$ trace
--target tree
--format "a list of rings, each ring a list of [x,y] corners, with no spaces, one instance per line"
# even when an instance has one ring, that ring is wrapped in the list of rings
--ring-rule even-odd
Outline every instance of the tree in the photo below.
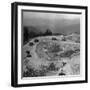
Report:
[[[24,27],[23,38],[23,44],[24,44],[28,41],[29,37],[29,35],[28,28],[26,27]]]
[[[47,29],[44,35],[52,35],[52,33],[50,29]]]

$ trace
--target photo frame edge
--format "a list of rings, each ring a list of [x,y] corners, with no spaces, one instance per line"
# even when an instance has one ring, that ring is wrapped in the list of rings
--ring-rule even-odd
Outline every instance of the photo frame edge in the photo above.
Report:
[[[52,5],[50,6],[55,5],[54,7],[56,7],[56,5],[59,7],[65,6],[64,7],[66,6],[67,9],[67,7],[71,8],[75,8],[77,7],[77,9],[84,9],[86,13],[84,14],[86,15],[85,18],[85,24],[86,22],[85,29],[86,29],[85,34],[85,41],[86,39],[85,43],[86,41],[85,47],[86,45],[85,50],[86,48],[85,53],[86,53],[85,58],[86,59],[85,62],[85,72],[86,70],[85,76],[85,80],[77,81],[72,81],[58,82],[54,82],[50,83],[52,82],[48,83],[49,82],[45,83],[41,83],[27,84],[18,84],[18,75],[17,77],[18,71],[17,72],[18,64],[17,66],[18,62],[17,64],[18,59],[17,61],[18,54],[17,49],[18,51],[17,42],[18,38],[17,36],[17,32],[18,28],[17,30],[18,24],[18,17],[17,15],[18,11],[17,13],[18,7],[16,6],[23,5],[27,5],[25,6],[30,5],[35,5],[33,6],[38,5],[38,6],[41,5],[41,3],[31,3],[33,4],[29,3],[15,2],[11,4],[11,86],[16,87],[31,86],[35,86],[50,85],[67,84],[82,83],[87,83],[88,81],[88,57],[87,59],[88,55],[88,44],[87,46],[88,42],[88,36],[87,38],[88,32],[88,27],[87,29],[88,25],[88,8],[87,6],[74,6],[74,7],[70,5],[64,5],[50,4],[42,4],[43,5],[41,6],[47,5],[45,6]]]

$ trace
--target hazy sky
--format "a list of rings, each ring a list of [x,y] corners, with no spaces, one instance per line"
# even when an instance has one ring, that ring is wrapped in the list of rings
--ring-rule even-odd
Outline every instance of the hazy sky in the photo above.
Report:
[[[39,27],[43,29],[43,31],[48,28],[52,30],[54,32],[72,32],[77,31],[75,32],[80,32],[80,14],[72,14],[58,13],[50,13],[38,12],[34,12],[26,11],[24,12],[23,13],[23,25],[26,26],[32,26]]]

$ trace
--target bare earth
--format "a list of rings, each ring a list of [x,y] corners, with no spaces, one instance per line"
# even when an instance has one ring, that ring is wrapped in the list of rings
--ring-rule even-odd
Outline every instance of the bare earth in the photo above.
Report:
[[[23,47],[23,51],[22,55],[23,59],[23,67],[22,71],[23,77],[31,77],[48,76],[61,76],[66,75],[64,76],[71,75],[79,75],[80,73],[80,42],[77,42],[78,38],[81,38],[77,35],[71,35],[69,36],[65,36],[65,39],[67,40],[63,40],[64,37],[62,36],[52,36],[38,37],[31,40],[25,45]]]

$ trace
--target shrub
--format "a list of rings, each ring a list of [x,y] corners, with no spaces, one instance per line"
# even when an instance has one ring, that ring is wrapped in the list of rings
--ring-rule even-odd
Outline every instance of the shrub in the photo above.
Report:
[[[30,51],[27,50],[26,53],[29,54],[30,54]]]
[[[57,70],[57,69],[54,63],[51,63],[47,69],[50,71],[54,71]]]
[[[34,42],[39,42],[39,40],[37,39],[35,39]]]
[[[34,44],[35,43],[31,42],[30,41],[29,46],[33,46]]]
[[[66,38],[64,37],[63,36],[62,41],[66,41]]]
[[[60,75],[58,76],[66,75],[66,74],[62,72],[58,74]]]
[[[54,37],[52,37],[52,40],[58,40]]]

